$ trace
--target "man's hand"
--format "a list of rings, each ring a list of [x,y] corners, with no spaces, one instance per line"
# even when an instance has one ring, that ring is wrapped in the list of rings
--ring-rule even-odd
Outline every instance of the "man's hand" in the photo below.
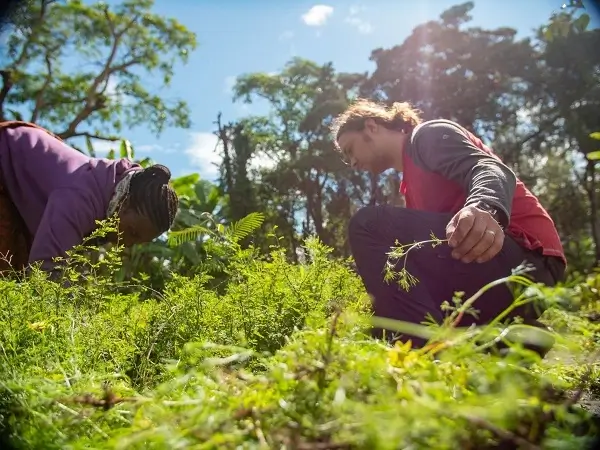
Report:
[[[474,206],[466,206],[459,211],[451,220],[446,229],[446,236],[449,240],[449,245],[454,249],[452,253],[453,257],[460,260],[465,263],[469,263],[476,260],[479,263],[487,262],[499,253],[503,246],[504,238],[504,232],[498,223],[491,214]]]

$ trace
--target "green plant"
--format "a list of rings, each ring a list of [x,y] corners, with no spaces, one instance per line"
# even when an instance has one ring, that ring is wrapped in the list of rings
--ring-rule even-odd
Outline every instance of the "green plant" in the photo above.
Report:
[[[417,279],[407,271],[406,266],[409,252],[413,250],[421,248],[428,243],[433,248],[449,240],[445,239],[439,239],[431,232],[429,240],[400,245],[396,239],[395,246],[391,247],[391,251],[387,253],[388,256],[384,270],[384,280],[387,282],[395,280],[401,288],[407,291],[418,283]],[[402,257],[404,261],[400,270],[396,269],[398,261]]]
[[[35,268],[30,279],[19,281],[0,280],[0,440],[6,448],[287,448],[291,449],[314,448],[490,448],[500,443],[531,448],[581,448],[593,433],[588,412],[572,407],[584,391],[596,385],[600,368],[590,358],[599,350],[600,325],[592,321],[589,314],[600,307],[596,294],[600,277],[593,274],[575,286],[543,289],[527,283],[523,299],[542,296],[550,306],[543,319],[554,327],[558,338],[551,359],[541,361],[520,345],[531,338],[522,326],[511,325],[509,331],[524,338],[507,340],[512,351],[503,360],[485,351],[486,344],[505,335],[506,328],[497,324],[462,331],[449,325],[414,326],[416,332],[430,336],[431,345],[415,350],[408,344],[390,347],[367,336],[373,321],[362,283],[345,262],[330,258],[331,249],[312,237],[305,242],[305,259],[299,264],[289,263],[275,235],[271,253],[260,257],[237,247],[228,266],[227,284],[223,292],[210,288],[207,275],[174,276],[161,295],[140,302],[139,290],[125,290],[109,276],[120,265],[117,249],[102,261],[103,269],[94,271],[97,262],[71,259],[64,271],[65,279],[50,281]],[[455,312],[465,311],[467,300]]]

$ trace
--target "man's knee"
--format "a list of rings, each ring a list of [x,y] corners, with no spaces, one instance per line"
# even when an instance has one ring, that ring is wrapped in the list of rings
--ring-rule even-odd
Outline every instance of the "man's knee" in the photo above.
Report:
[[[379,235],[383,232],[389,231],[393,229],[395,232],[399,232],[400,226],[410,222],[410,212],[406,208],[387,205],[380,205],[376,206],[365,206],[358,210],[350,219],[348,227],[348,231],[349,235],[354,237],[362,235],[366,233],[375,233]]]
[[[377,210],[378,206],[367,206],[360,209],[354,213],[349,222],[348,227],[348,233],[351,238],[355,237],[362,234],[362,233],[370,231],[377,219],[378,214]]]

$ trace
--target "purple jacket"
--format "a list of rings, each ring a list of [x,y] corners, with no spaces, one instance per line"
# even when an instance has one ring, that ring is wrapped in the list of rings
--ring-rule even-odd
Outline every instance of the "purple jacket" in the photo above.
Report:
[[[95,220],[106,219],[108,204],[117,182],[130,170],[140,170],[140,166],[125,159],[113,160],[88,157],[40,129],[26,126],[12,129],[5,129],[0,132],[0,182],[7,190],[33,238],[29,262],[41,261],[43,270],[52,270],[52,257],[65,256],[64,252],[81,243],[84,238],[96,228]]]

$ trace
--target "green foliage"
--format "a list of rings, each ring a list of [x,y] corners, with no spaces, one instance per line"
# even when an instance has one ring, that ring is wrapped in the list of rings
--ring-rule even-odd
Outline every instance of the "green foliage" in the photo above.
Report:
[[[347,256],[348,250],[345,240],[345,227],[340,218],[349,215],[349,195],[355,194],[360,200],[366,193],[359,189],[353,190],[353,180],[360,184],[366,177],[362,174],[352,173],[341,161],[330,139],[328,125],[334,116],[342,112],[365,77],[359,74],[337,73],[331,63],[320,65],[302,58],[294,58],[277,74],[251,73],[238,77],[234,90],[234,100],[249,103],[266,100],[270,110],[263,116],[246,118],[235,126],[221,127],[219,134],[227,151],[223,158],[221,186],[231,200],[231,213],[235,217],[248,199],[266,214],[265,222],[278,227],[284,240],[283,244],[293,253],[299,241],[314,233],[325,243],[334,248],[338,255]],[[273,165],[252,168],[252,158],[272,158]],[[301,218],[299,211],[307,211]]]
[[[578,0],[570,0],[568,4],[566,3],[562,4],[560,13],[553,14],[549,23],[544,30],[544,36],[549,42],[556,38],[565,37],[572,33],[582,33],[586,31],[590,21],[590,16],[586,13],[581,13],[576,19],[575,16],[581,9],[585,9],[582,1]]]
[[[444,340],[434,339],[424,349],[412,350],[409,344],[390,347],[369,338],[370,313],[362,284],[345,263],[330,257],[331,250],[312,237],[304,244],[305,261],[291,265],[276,244],[269,255],[257,258],[240,250],[233,255],[229,278],[224,294],[208,288],[204,276],[173,278],[160,298],[139,301],[139,290],[123,294],[122,287],[92,269],[97,266],[73,255],[61,280],[51,281],[37,270],[25,281],[0,281],[0,438],[4,448],[38,449],[87,448],[288,448],[365,448],[374,449],[413,448],[488,448],[499,443],[551,449],[582,448],[595,430],[586,425],[589,413],[569,406],[573,400],[567,389],[591,388],[600,373],[598,363],[588,364],[598,350],[600,326],[587,317],[598,308],[599,276],[590,276],[577,285],[540,291],[553,306],[544,319],[555,328],[556,350],[545,362],[516,344],[504,359],[483,350],[490,337],[470,330],[456,331]],[[118,266],[117,249],[109,250],[104,260],[110,274]],[[99,229],[97,238],[114,229],[110,222]],[[558,299],[569,299],[565,310]]]
[[[172,231],[151,243],[125,250],[98,244],[117,228],[109,220],[67,258],[51,280],[35,269],[27,280],[0,281],[0,443],[3,448],[270,448],[303,449],[488,448],[502,443],[509,448],[581,448],[596,430],[584,427],[589,413],[573,406],[584,395],[597,398],[599,382],[598,274],[585,275],[598,258],[596,219],[580,220],[596,208],[595,165],[597,154],[597,61],[590,49],[597,48],[597,32],[588,29],[589,16],[579,13],[581,2],[573,2],[533,39],[516,40],[514,29],[467,27],[473,2],[450,7],[438,19],[416,27],[403,44],[372,52],[376,70],[371,74],[342,74],[329,65],[294,58],[277,74],[255,73],[240,76],[234,90],[236,101],[267,100],[269,113],[218,127],[224,152],[218,187],[194,174],[172,180],[181,203]],[[348,254],[344,228],[352,211],[365,204],[398,200],[394,176],[380,189],[377,178],[349,172],[333,149],[327,123],[357,95],[416,103],[428,115],[452,118],[482,134],[544,201],[559,225],[576,279],[571,285],[548,289],[530,284],[521,269],[464,300],[460,294],[442,306],[449,313],[442,324],[417,325],[370,317],[369,299],[347,261],[331,257]],[[132,144],[118,136],[122,129],[148,123],[157,134],[166,126],[189,126],[186,103],[165,101],[141,81],[145,71],[169,84],[178,62],[185,62],[196,44],[194,35],[177,22],[151,13],[151,0],[129,0],[119,4],[43,1],[35,3],[31,15],[21,15],[8,41],[0,103],[0,118],[29,118],[82,145],[93,156],[95,138],[114,142],[108,158],[136,158]],[[488,326],[456,330],[457,316],[474,312],[482,292],[506,281],[516,286],[516,305],[537,301],[549,307],[542,319],[554,329],[549,333],[497,320]],[[368,337],[368,327],[374,324],[428,338],[428,346],[414,351],[409,344],[390,347]],[[431,242],[391,248],[387,275],[407,290],[418,281],[396,264],[424,244],[441,244],[434,236]],[[552,354],[542,361],[521,343],[556,344]],[[499,341],[511,347],[502,360],[490,350]],[[82,59],[99,63],[96,72],[81,69]],[[589,162],[582,173],[576,156],[585,155]],[[255,163],[266,156],[274,163],[264,168]]]
[[[116,277],[119,282],[134,278],[148,286],[151,290],[162,291],[174,273],[184,276],[193,276],[200,273],[207,273],[215,277],[214,283],[219,283],[229,254],[236,251],[229,248],[235,244],[225,233],[229,226],[224,225],[220,212],[225,204],[225,199],[218,188],[211,183],[201,179],[197,173],[172,179],[172,184],[180,199],[179,209],[174,223],[166,237],[161,237],[153,242],[126,250],[124,261]],[[181,234],[192,234],[191,239],[180,239]],[[144,160],[141,165],[152,163]]]
[[[588,152],[586,156],[588,160],[595,161],[600,160],[600,150],[596,150],[589,153]],[[600,140],[600,132],[595,132],[590,134],[590,138],[597,140]]]
[[[331,63],[321,65],[298,57],[292,59],[277,73],[248,73],[238,77],[233,96],[234,101],[267,103],[268,111],[261,117],[250,116],[226,126],[219,125],[219,135],[225,149],[221,169],[220,188],[229,201],[226,216],[233,221],[248,214],[245,205],[265,213],[265,224],[278,226],[292,255],[298,240],[314,233],[341,257],[349,254],[345,225],[352,212],[366,204],[388,203],[403,206],[397,173],[390,173],[377,177],[349,170],[343,166],[333,147],[327,125],[356,96],[369,97],[388,103],[408,101],[422,110],[425,119],[443,117],[457,121],[478,134],[543,202],[555,221],[566,245],[592,235],[595,247],[600,249],[600,237],[593,231],[597,228],[595,175],[581,164],[583,154],[590,160],[596,157],[597,143],[588,137],[590,132],[597,130],[598,32],[589,26],[582,1],[568,2],[532,36],[520,38],[516,30],[505,26],[489,29],[473,25],[471,15],[476,2],[463,2],[440,12],[439,18],[416,26],[403,41],[389,47],[373,50],[370,58],[376,65],[371,73],[340,74]],[[269,158],[273,163],[261,168],[252,163],[258,158]],[[582,267],[583,261],[575,253],[570,255],[575,266]],[[561,34],[556,28],[565,26],[569,32]],[[591,215],[590,221],[580,219]]]
[[[228,226],[217,224],[217,231],[227,239],[236,243],[250,234],[260,227],[264,219],[264,214],[254,212]],[[206,234],[212,234],[210,229],[200,225],[196,225],[189,228],[177,231],[174,231],[169,234],[169,244],[177,246],[189,241],[197,240],[202,236]],[[207,221],[213,221],[212,218],[207,216]]]
[[[196,48],[196,36],[175,20],[152,13],[153,0],[130,0],[114,5],[103,2],[85,3],[80,0],[71,0],[58,2],[43,0],[29,3],[27,14],[16,15],[16,24],[8,36],[2,71],[3,88],[0,97],[0,120],[19,118],[39,123],[64,139],[99,138],[116,141],[121,130],[144,124],[158,134],[167,126],[189,127],[189,113],[186,103],[180,100],[168,101],[153,93],[147,82],[142,81],[143,73],[150,74],[153,79],[160,78],[162,84],[168,86],[173,76],[176,65],[187,61],[190,52]],[[121,144],[121,154],[128,154],[128,149]]]

